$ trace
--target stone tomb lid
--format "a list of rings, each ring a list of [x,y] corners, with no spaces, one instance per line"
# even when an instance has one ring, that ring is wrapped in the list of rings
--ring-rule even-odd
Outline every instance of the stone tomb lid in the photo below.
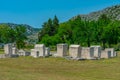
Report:
[[[59,45],[68,45],[66,43],[64,44],[56,44]]]
[[[45,45],[43,44],[36,44],[35,47],[43,47]]]
[[[93,47],[101,47],[98,45],[92,45],[94,46],[90,46]]]
[[[22,49],[17,52],[26,52]]]
[[[70,45],[70,47],[80,47],[80,45]]]

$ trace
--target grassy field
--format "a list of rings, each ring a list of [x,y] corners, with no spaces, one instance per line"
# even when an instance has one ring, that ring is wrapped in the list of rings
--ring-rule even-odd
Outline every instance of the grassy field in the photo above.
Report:
[[[3,54],[4,52],[4,50],[2,49],[0,49],[0,54]]]
[[[14,58],[0,59],[0,80],[120,80],[120,53],[119,53],[118,57],[109,59],[95,60],[76,61],[72,60],[66,60],[62,58],[51,58],[53,57],[47,58],[37,58],[37,59],[30,57],[24,57]]]

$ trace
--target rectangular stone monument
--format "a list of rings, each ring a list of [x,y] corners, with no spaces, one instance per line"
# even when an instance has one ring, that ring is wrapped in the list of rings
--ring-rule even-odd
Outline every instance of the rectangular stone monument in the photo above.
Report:
[[[102,50],[101,53],[101,58],[110,58],[111,56],[111,51],[108,49],[104,49],[106,50]]]
[[[114,48],[107,48],[107,50],[111,51],[111,57],[115,57],[115,53],[116,55]]]
[[[70,45],[69,50],[69,56],[73,58],[80,58],[81,54],[81,49],[80,45]]]
[[[50,48],[46,47],[45,50],[45,56],[50,56]]]
[[[16,47],[12,47],[12,54],[17,54],[17,48]]]
[[[94,51],[93,48],[87,47],[82,47],[81,55],[81,59],[94,59],[93,56]]]
[[[68,45],[66,44],[57,44],[57,55],[58,57],[62,57],[67,56]]]
[[[99,46],[91,46],[91,48],[93,51],[93,57],[96,58],[100,58],[101,54],[101,47]]]
[[[31,56],[35,58],[38,58],[39,56],[39,52],[34,49],[31,49]]]
[[[4,46],[4,50],[5,54],[7,54],[11,55],[12,53],[12,44],[10,42],[9,44],[5,44]]]
[[[43,44],[36,44],[34,49],[39,52],[39,57],[45,57],[45,45]]]

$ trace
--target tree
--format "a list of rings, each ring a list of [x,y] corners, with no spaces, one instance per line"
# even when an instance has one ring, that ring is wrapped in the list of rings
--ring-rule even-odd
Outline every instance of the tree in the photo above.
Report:
[[[68,22],[60,24],[58,31],[58,34],[60,38],[60,41],[62,41],[62,43],[66,43],[70,44],[72,39],[72,31],[71,24]]]
[[[48,33],[46,33],[50,36],[53,36],[54,34],[54,30],[53,26],[52,22],[53,24],[52,19],[49,19],[47,25]]]
[[[24,48],[25,44],[25,42],[24,42],[27,38],[25,32],[26,34],[26,28],[25,27],[20,25],[21,26],[17,26],[15,29],[16,33],[16,44],[18,49]]]
[[[81,28],[83,25],[83,20],[82,22],[81,17],[78,16],[73,22],[73,20],[69,21],[72,27],[71,26],[72,37],[72,41],[71,39],[73,45],[74,44],[81,44],[83,40],[82,40],[81,36],[82,36],[81,32],[82,34],[82,29]],[[78,36],[79,36],[79,37],[78,38]]]
[[[41,29],[40,30],[38,34],[38,38],[39,40],[38,41],[40,42],[45,34],[48,34],[49,29],[48,28],[50,27],[47,27],[47,22],[44,22]]]
[[[107,45],[105,45],[107,41],[106,37],[107,39],[106,28],[111,21],[105,14],[103,14],[99,17],[98,21],[99,29],[99,33],[98,33],[100,36],[100,40],[101,40],[103,45],[103,49],[105,49],[105,46]]]
[[[111,46],[111,44],[117,44],[119,40],[120,32],[119,33],[120,27],[119,29],[120,24],[119,21],[114,21],[112,22],[107,26],[106,33],[107,34],[106,39],[109,46],[110,48]]]
[[[56,15],[55,14],[53,21],[53,34],[56,34],[58,31],[59,25],[59,21]]]
[[[55,36],[53,35],[57,34],[59,26],[59,21],[56,15],[53,20],[50,18],[49,18],[47,22],[43,23],[42,28],[40,31],[38,36],[39,42],[43,40],[41,39],[46,35],[51,36]]]
[[[9,43],[10,41],[10,30],[11,30],[9,26],[5,24],[1,24],[3,25],[0,25],[0,30],[1,38],[1,42],[5,43]]]

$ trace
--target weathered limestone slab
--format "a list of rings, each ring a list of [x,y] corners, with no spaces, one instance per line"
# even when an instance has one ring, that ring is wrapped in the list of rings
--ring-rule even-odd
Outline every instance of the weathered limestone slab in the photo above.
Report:
[[[101,47],[99,46],[91,46],[91,48],[93,51],[93,57],[96,58],[100,58],[101,54]]]
[[[7,54],[11,55],[12,53],[12,44],[10,42],[9,44],[5,44],[4,46],[4,50],[5,54]]]
[[[107,49],[106,49],[102,51],[101,52],[101,58],[110,58],[111,56],[111,50]]]
[[[82,47],[81,55],[81,59],[94,59],[93,56],[94,51],[93,48],[87,47]]]
[[[67,44],[57,44],[57,55],[58,57],[62,57],[67,56],[67,52],[68,46]]]
[[[69,56],[73,58],[80,58],[81,54],[81,49],[80,45],[70,45],[69,50]]]
[[[12,54],[17,54],[17,48],[16,47],[12,47]]]
[[[35,50],[39,52],[39,57],[45,57],[45,45],[43,44],[36,44],[35,46]]]
[[[31,49],[31,56],[35,58],[38,58],[39,56],[39,52],[34,49]]]
[[[46,47],[45,50],[45,56],[50,56],[50,48]]]

